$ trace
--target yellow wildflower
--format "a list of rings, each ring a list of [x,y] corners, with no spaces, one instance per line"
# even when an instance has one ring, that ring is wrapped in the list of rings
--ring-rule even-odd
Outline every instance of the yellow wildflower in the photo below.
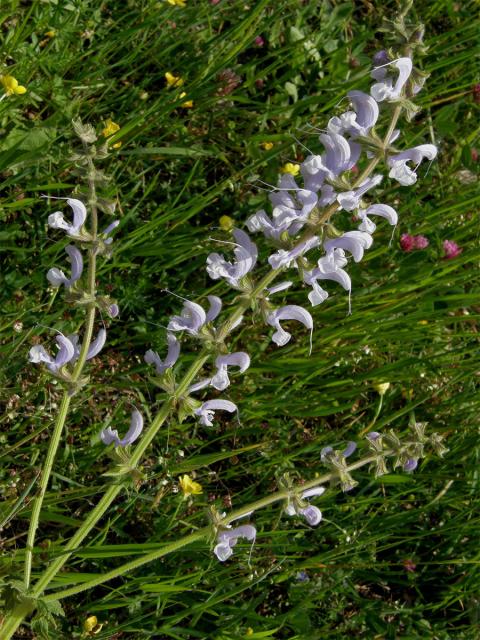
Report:
[[[105,123],[105,127],[102,131],[102,135],[106,138],[110,137],[120,129],[120,125],[119,125],[109,118]],[[121,141],[113,144],[112,147],[116,149],[121,147],[122,143]]]
[[[421,320],[417,322],[421,325],[427,325],[429,324],[428,320]]]
[[[186,6],[186,0],[167,0],[167,2],[173,6],[177,6],[183,8]]]
[[[90,635],[96,635],[101,631],[103,627],[103,623],[98,623],[98,618],[94,615],[87,617],[84,623],[84,631]]]
[[[110,119],[107,119],[105,123],[105,127],[102,132],[103,137],[109,137],[115,133],[119,130],[120,130],[120,125],[119,125],[109,118]]]
[[[198,483],[192,480],[192,478],[186,474],[181,477],[179,481],[180,487],[185,497],[192,495],[197,495],[203,492],[202,486]]]
[[[281,173],[288,173],[292,175],[293,176],[297,176],[300,171],[300,165],[292,163],[289,162],[284,165],[280,170]]]
[[[188,101],[183,102],[181,106],[185,108],[193,108],[194,104],[192,100],[188,100]],[[187,93],[183,92],[180,94],[180,98],[182,98],[186,96],[186,94]]]
[[[252,628],[250,627],[248,627],[245,634],[246,637],[252,636],[254,632]]]
[[[184,80],[180,76],[176,76],[172,74],[173,73],[167,71],[164,75],[168,87],[179,87],[183,85],[184,84]]]
[[[224,215],[220,217],[219,222],[220,228],[225,231],[231,231],[234,225],[234,220],[230,217],[226,215]]]
[[[56,31],[54,30],[50,30],[44,33],[46,34],[43,34],[49,38],[52,38],[56,36]]]
[[[264,150],[268,151],[272,149],[274,145],[272,142],[263,142],[262,141],[261,146]]]
[[[389,382],[385,382],[383,383],[378,383],[374,385],[374,388],[380,396],[383,396],[390,387],[390,383]]]
[[[8,75],[0,75],[0,81],[4,88],[7,96],[12,95],[20,95],[25,94],[27,90],[25,86],[19,85],[18,81],[12,76]]]

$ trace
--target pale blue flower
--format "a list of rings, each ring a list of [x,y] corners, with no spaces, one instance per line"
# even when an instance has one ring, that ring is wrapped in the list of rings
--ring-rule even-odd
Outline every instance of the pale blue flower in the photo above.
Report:
[[[310,271],[304,272],[304,281],[312,287],[312,292],[309,293],[308,297],[313,307],[319,305],[328,297],[328,293],[318,285],[317,280],[332,280],[340,284],[346,291],[351,292],[351,280],[347,272],[342,268],[347,265],[344,249],[336,248],[318,260],[318,267]]]
[[[399,99],[403,88],[410,76],[413,67],[411,58],[403,57],[388,63],[388,65],[395,67],[398,71],[398,76],[394,85],[392,79],[382,72],[384,71],[377,68],[372,71],[372,76],[376,79],[383,79],[383,82],[379,82],[373,85],[370,90],[371,95],[377,102],[388,101],[395,101]]]
[[[273,334],[272,339],[278,346],[283,346],[289,342],[291,338],[291,334],[285,331],[280,325],[280,321],[285,320],[296,320],[302,323],[306,328],[310,330],[310,342],[312,338],[313,326],[313,319],[310,313],[302,307],[295,305],[287,305],[270,313],[267,317],[267,323],[276,329],[275,333]]]
[[[290,502],[285,509],[285,511],[289,516],[299,515],[303,516],[311,526],[316,526],[322,521],[322,512],[315,506],[310,504],[305,507],[301,507],[293,502]],[[307,490],[303,492],[301,498],[304,500],[311,497],[322,495],[326,489],[322,486],[318,486]]]
[[[371,128],[376,124],[379,114],[379,108],[377,102],[369,95],[361,91],[351,91],[347,94],[350,99],[354,107],[355,111],[347,111],[339,116],[335,116],[329,120],[327,128],[330,133],[335,133],[341,135],[346,133],[352,138],[360,136],[367,136]]]
[[[214,553],[219,561],[223,562],[230,558],[233,553],[233,548],[237,543],[239,538],[244,538],[253,543],[256,538],[256,528],[252,525],[242,525],[232,529],[220,531],[217,537],[217,543],[214,549]]]
[[[363,231],[353,230],[345,233],[340,237],[327,240],[324,243],[325,250],[329,253],[335,249],[340,248],[351,253],[355,262],[359,262],[363,258],[364,250],[369,248],[372,244],[373,240],[371,235]]]
[[[205,313],[204,309],[199,304],[186,300],[182,309],[181,315],[172,317],[167,327],[168,331],[185,331],[193,335],[197,335],[202,327],[207,323],[215,319],[220,312],[222,304],[220,299],[216,296],[207,296],[210,303],[209,313]]]
[[[87,351],[86,361],[96,356],[101,350],[104,346],[106,341],[106,330],[102,327],[98,332],[97,336],[94,341],[91,342]],[[80,354],[79,336],[77,334],[73,334],[68,336],[69,339],[74,346],[74,355],[72,361],[75,362],[78,358]]]
[[[180,344],[176,337],[172,334],[168,332],[167,337],[168,349],[166,357],[163,361],[159,357],[158,353],[150,349],[145,354],[144,359],[147,364],[152,364],[155,366],[157,374],[161,375],[175,364],[180,354]]]
[[[83,271],[83,260],[81,252],[73,245],[68,245],[65,250],[69,257],[71,264],[71,277],[67,278],[64,273],[64,272],[59,269],[55,268],[48,269],[47,278],[53,287],[59,287],[62,283],[66,288],[70,288],[74,283],[80,279]]]
[[[101,232],[101,235],[104,239],[104,243],[108,245],[109,245],[113,242],[113,238],[109,236],[110,233],[116,228],[117,228],[120,223],[120,220],[115,220],[109,225]]]
[[[404,464],[403,466],[403,470],[408,473],[412,472],[417,468],[418,464],[418,459],[413,458],[409,458]]]
[[[77,237],[80,235],[81,229],[86,219],[87,215],[86,207],[80,200],[71,198],[66,198],[67,203],[71,208],[73,212],[73,223],[69,223],[65,220],[62,212],[58,211],[49,215],[48,220],[48,225],[52,228],[65,230],[70,237]]]
[[[207,426],[213,426],[214,411],[219,410],[223,410],[232,413],[238,410],[236,405],[234,403],[227,400],[218,399],[216,400],[209,400],[203,403],[200,407],[195,410],[195,414],[200,418],[200,424]]]
[[[290,267],[291,263],[296,261],[298,257],[302,256],[309,251],[309,250],[318,246],[320,242],[318,237],[314,236],[307,240],[298,244],[293,249],[286,251],[288,250],[281,249],[268,258],[269,263],[274,270],[284,267]]]
[[[234,251],[235,259],[234,263],[229,262],[221,255],[217,253],[210,254],[207,259],[207,272],[213,280],[224,278],[233,288],[241,288],[240,282],[242,278],[250,272],[255,266],[258,254],[256,246],[245,232],[237,228],[233,232],[233,236],[236,242]]]
[[[322,159],[327,168],[330,170],[333,176],[338,176],[342,173],[352,168],[355,164],[360,156],[361,148],[357,143],[351,142],[339,134],[332,133],[320,134],[320,140],[326,148],[326,152]]]
[[[387,159],[387,163],[391,168],[389,174],[390,177],[396,180],[403,186],[409,186],[415,183],[417,179],[416,170],[423,160],[426,158],[431,161],[437,156],[438,150],[436,146],[431,144],[424,144],[412,148],[391,156]],[[412,162],[416,165],[413,170],[408,166],[407,162]]]
[[[292,286],[293,282],[291,281],[282,281],[276,285],[270,286],[272,287],[267,287],[267,290],[269,294],[274,294],[287,289]]]
[[[371,234],[375,231],[376,227],[375,223],[369,219],[368,215],[374,215],[382,217],[388,221],[390,225],[395,226],[398,222],[398,214],[391,206],[383,204],[374,204],[365,209],[359,209],[356,216],[362,221],[358,228],[360,230]]]
[[[29,361],[33,363],[44,363],[52,373],[56,373],[65,365],[74,359],[75,353],[75,347],[71,340],[62,334],[55,337],[59,350],[55,358],[54,358],[47,352],[43,346],[37,345],[31,348],[29,352]]]
[[[105,445],[109,445],[113,443],[115,447],[119,446],[124,447],[131,444],[138,439],[143,429],[143,417],[137,409],[134,409],[131,416],[130,426],[124,438],[120,439],[117,430],[110,427],[105,428],[101,431],[100,438]]]
[[[119,308],[118,304],[114,303],[113,302],[110,306],[109,304],[107,311],[108,311],[108,315],[112,318],[116,318],[119,314]]]
[[[360,207],[361,199],[364,194],[369,190],[377,186],[382,181],[383,177],[381,174],[377,174],[371,178],[366,179],[357,189],[350,191],[339,193],[337,196],[337,200],[343,210],[352,211]]]
[[[243,373],[250,365],[250,358],[248,354],[244,352],[237,352],[225,355],[221,355],[216,358],[215,364],[217,368],[217,372],[212,378],[210,384],[218,390],[223,390],[229,386],[230,382],[227,370],[229,366],[235,366],[239,368],[239,373]]]

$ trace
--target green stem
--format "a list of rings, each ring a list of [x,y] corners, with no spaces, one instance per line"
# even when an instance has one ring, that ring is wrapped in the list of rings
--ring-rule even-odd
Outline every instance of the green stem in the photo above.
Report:
[[[210,537],[212,533],[212,526],[207,526],[187,536],[166,545],[159,549],[124,564],[109,572],[105,573],[94,579],[71,588],[48,595],[43,598],[45,602],[62,599],[82,592],[124,575],[129,572],[134,570],[143,565],[159,559],[181,548],[199,540]],[[287,500],[289,496],[323,484],[331,480],[335,473],[329,473],[318,477],[304,484],[289,490],[284,489],[247,505],[233,512],[228,516],[220,520],[218,524],[225,527],[235,520],[252,512],[259,510],[277,502]],[[348,471],[352,471],[375,461],[375,456],[368,456],[347,467]]]
[[[121,490],[121,484],[109,488],[101,500],[66,546],[64,554],[52,562],[35,586],[33,593],[37,596],[41,594],[43,589],[47,586],[67,561],[71,554],[81,543],[102,517]],[[131,456],[132,467],[137,465],[148,447],[155,437],[171,411],[170,401],[166,401],[147,431],[143,435]],[[202,351],[177,388],[176,392],[178,396],[185,392],[196,374],[201,369],[208,359],[208,353]],[[228,334],[232,326],[248,308],[250,300],[241,302],[224,323],[217,333],[218,340],[223,340]],[[281,271],[271,269],[258,283],[250,295],[250,299],[257,298]],[[306,232],[309,238],[316,233],[321,226],[338,208],[338,204],[332,204],[325,211],[317,224]],[[381,158],[380,154],[372,160],[356,181],[355,186],[359,185],[367,178],[377,165]],[[390,125],[384,140],[384,145],[386,145],[395,127],[401,112],[401,107],[397,106],[394,111]],[[302,236],[298,242],[303,242],[306,238]]]
[[[44,498],[49,482],[52,469],[60,442],[71,401],[71,395],[66,390],[63,395],[60,410],[57,418],[40,479],[39,492],[35,498],[28,532],[25,552],[24,583],[27,590],[30,584],[33,556],[33,550]],[[87,292],[93,299],[95,295],[96,260],[96,251],[95,246],[98,224],[98,216],[97,211],[93,161],[89,157],[89,203],[91,207],[91,232],[93,245],[89,252],[88,275]],[[72,374],[73,384],[78,381],[82,373],[86,361],[88,350],[92,338],[96,312],[95,301],[88,305],[85,331],[83,341],[78,360]]]

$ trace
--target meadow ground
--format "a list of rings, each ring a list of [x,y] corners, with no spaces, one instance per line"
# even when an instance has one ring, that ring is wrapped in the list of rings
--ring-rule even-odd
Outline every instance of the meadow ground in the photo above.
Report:
[[[321,472],[320,449],[359,438],[369,425],[405,433],[412,418],[445,436],[449,451],[443,459],[427,455],[413,474],[391,473],[376,480],[364,468],[354,475],[360,485],[346,495],[334,489],[318,502],[325,519],[316,529],[272,506],[255,514],[256,545],[240,544],[231,561],[220,565],[205,542],[197,542],[124,577],[62,601],[65,616],[38,618],[17,632],[17,638],[88,638],[83,623],[94,614],[103,626],[93,638],[217,639],[423,638],[475,640],[480,626],[479,527],[478,331],[480,314],[478,271],[478,166],[480,94],[478,59],[478,2],[417,1],[410,14],[425,24],[427,52],[419,64],[431,75],[416,101],[423,110],[409,123],[401,122],[403,147],[431,141],[439,146],[438,158],[408,190],[386,179],[381,191],[401,217],[391,244],[388,225],[379,225],[374,244],[360,264],[349,266],[353,283],[352,314],[347,316],[347,298],[339,288],[314,312],[313,352],[303,331],[281,350],[271,345],[268,327],[246,323],[235,335],[235,347],[249,350],[252,366],[228,391],[240,409],[240,423],[220,420],[213,429],[200,429],[190,420],[165,426],[143,465],[147,479],[138,492],[132,488],[115,501],[108,514],[56,578],[53,587],[76,585],[204,525],[208,505],[239,507],[274,490],[278,474],[287,471],[307,479]],[[257,179],[276,184],[280,165],[303,159],[306,147],[319,146],[312,127],[324,127],[347,90],[368,88],[371,56],[385,44],[379,25],[397,10],[394,2],[188,0],[183,6],[149,0],[95,2],[90,0],[5,2],[0,6],[1,63],[28,91],[0,102],[1,260],[1,448],[0,455],[2,582],[21,577],[25,543],[37,475],[44,460],[60,396],[59,387],[26,360],[36,335],[47,341],[49,326],[71,333],[83,318],[45,280],[47,269],[62,262],[64,242],[45,225],[52,208],[40,195],[68,196],[79,184],[70,159],[74,138],[71,119],[80,116],[101,131],[109,118],[120,125],[102,169],[112,178],[105,194],[118,200],[115,252],[98,272],[98,282],[120,302],[120,318],[109,323],[107,347],[90,368],[90,382],[74,400],[44,505],[32,570],[35,577],[87,515],[110,479],[102,475],[110,464],[97,437],[106,416],[114,412],[120,430],[133,403],[152,416],[162,397],[142,359],[146,348],[164,349],[165,325],[180,305],[164,288],[194,299],[226,291],[205,274],[205,257],[215,249],[220,217],[228,214],[239,226],[268,200]],[[183,473],[194,475],[204,492],[187,500],[172,490]],[[428,237],[428,248],[405,253],[398,240],[405,233]],[[463,250],[456,258],[444,259],[443,241],[455,241]],[[305,304],[305,288],[288,293],[289,304]],[[185,96],[165,79],[166,72],[182,78]],[[390,382],[380,410],[376,384]]]

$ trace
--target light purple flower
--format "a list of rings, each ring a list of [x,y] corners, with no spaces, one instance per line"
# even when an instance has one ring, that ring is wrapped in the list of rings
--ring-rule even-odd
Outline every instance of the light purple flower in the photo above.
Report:
[[[362,231],[355,230],[353,231],[349,231],[337,238],[330,239],[324,242],[324,247],[327,252],[327,254],[337,248],[340,248],[351,253],[355,262],[359,262],[363,258],[364,250],[369,248],[372,244],[373,240],[371,235]]]
[[[236,228],[233,232],[233,236],[236,242],[234,251],[235,259],[234,263],[228,262],[222,255],[215,253],[210,254],[207,259],[207,272],[213,280],[224,278],[233,288],[240,288],[240,280],[253,269],[256,263],[258,252],[256,246],[245,232]]]
[[[33,363],[44,363],[51,372],[55,373],[59,371],[59,369],[74,359],[75,353],[75,347],[71,340],[62,334],[55,337],[59,350],[55,358],[54,358],[47,352],[43,346],[37,345],[31,348],[29,352],[29,361]]]
[[[106,330],[102,327],[98,332],[97,337],[90,344],[87,352],[86,361],[96,356],[101,350],[105,344],[106,340]],[[81,348],[79,344],[79,336],[76,334],[72,334],[68,336],[68,337],[74,347],[74,355],[72,361],[75,362],[79,357]]]
[[[268,261],[274,270],[284,267],[290,267],[291,263],[296,261],[298,257],[302,256],[311,249],[318,246],[320,242],[318,237],[314,236],[299,244],[295,247],[288,251],[281,249],[269,257]]]
[[[59,287],[62,283],[66,288],[70,288],[74,283],[80,279],[83,271],[83,260],[81,252],[74,245],[68,245],[65,250],[69,257],[71,264],[71,275],[70,279],[65,276],[64,272],[57,268],[50,268],[47,274],[47,278],[53,287]]]
[[[417,468],[418,464],[418,459],[412,458],[411,458],[407,460],[403,466],[403,470],[406,472],[412,472]]]
[[[214,320],[220,312],[222,305],[220,298],[216,296],[207,296],[211,306],[209,310],[206,314],[204,310],[199,304],[186,300],[182,309],[181,315],[172,317],[167,327],[168,331],[186,331],[192,335],[197,335],[200,330],[206,323]]]
[[[378,174],[370,178],[366,179],[358,188],[352,191],[342,192],[337,195],[337,200],[343,210],[352,211],[360,207],[361,197],[369,190],[377,186],[382,180],[384,176]]]
[[[143,429],[143,417],[137,409],[134,409],[131,416],[130,426],[124,438],[120,439],[117,430],[110,427],[105,428],[101,431],[100,438],[105,445],[109,445],[113,443],[115,447],[119,446],[124,447],[133,443],[140,435]]]
[[[372,71],[372,76],[379,80],[383,76],[384,80],[372,85],[370,92],[372,96],[377,102],[388,101],[394,101],[399,99],[403,88],[410,76],[412,69],[412,60],[407,57],[403,57],[389,63],[390,66],[394,66],[398,71],[398,76],[394,85],[392,78],[383,75],[383,71],[378,75],[379,68]]]
[[[291,281],[283,281],[275,285],[267,288],[267,290],[269,294],[274,294],[287,289],[292,286],[293,282]]]
[[[278,346],[283,346],[289,342],[291,338],[291,334],[287,332],[281,327],[280,322],[282,320],[296,320],[302,323],[306,328],[310,330],[310,342],[312,338],[313,326],[313,319],[310,313],[302,307],[295,305],[287,305],[270,313],[267,317],[267,323],[276,329],[275,333],[273,334],[272,339]]]
[[[163,361],[159,357],[158,353],[150,349],[145,354],[144,359],[147,364],[153,364],[155,367],[158,375],[162,375],[165,371],[173,366],[179,357],[180,351],[180,343],[174,335],[168,332],[167,337],[168,349],[166,357]]]
[[[300,507],[291,502],[286,507],[285,511],[289,516],[299,515],[303,516],[311,526],[316,526],[322,521],[322,513],[316,506],[308,504],[308,507]],[[303,492],[301,498],[304,500],[311,497],[322,495],[326,489],[322,486],[318,486],[307,490]]]
[[[360,146],[355,143],[350,143],[341,135],[333,133],[320,134],[320,140],[326,148],[325,156],[321,159],[334,176],[338,176],[345,171],[351,169],[358,159],[360,152]]]
[[[389,177],[395,179],[403,186],[409,186],[413,184],[417,181],[417,177],[416,170],[424,158],[426,158],[431,161],[436,157],[438,151],[436,146],[431,144],[424,144],[404,151],[389,157],[387,162],[390,167]],[[412,162],[416,165],[413,170],[408,166],[407,162]]]
[[[239,373],[243,373],[250,365],[250,358],[248,354],[244,352],[237,352],[218,356],[215,363],[217,371],[211,380],[211,385],[218,390],[223,390],[229,386],[230,382],[227,370],[229,366],[235,366],[239,368]]]
[[[119,313],[119,308],[118,304],[114,303],[110,304],[107,309],[108,314],[111,318],[115,318],[118,317]]]
[[[313,287],[308,296],[312,306],[316,306],[324,301],[328,296],[328,292],[318,285],[317,280],[332,280],[340,284],[346,291],[351,292],[351,280],[347,272],[343,268],[347,263],[345,256],[345,252],[339,248],[332,251],[318,260],[318,267],[309,272],[304,272],[304,279],[305,283]]]
[[[216,400],[209,400],[203,403],[200,407],[195,410],[195,414],[200,418],[200,424],[207,426],[213,426],[213,422],[214,412],[217,410],[223,410],[232,413],[237,411],[237,406],[233,402],[226,400],[218,399]]]
[[[377,122],[379,114],[379,108],[375,99],[369,95],[361,91],[353,90],[347,93],[347,95],[350,99],[356,112],[356,123],[361,129],[350,135],[359,135],[366,136],[370,130]]]
[[[369,219],[368,215],[375,215],[380,216],[387,220],[391,226],[395,226],[398,222],[398,216],[396,211],[391,206],[383,204],[375,204],[365,209],[359,209],[356,216],[362,221],[358,228],[360,230],[371,234],[375,231],[376,227],[375,223]]]
[[[105,244],[109,245],[113,242],[113,238],[108,235],[116,228],[117,228],[120,223],[120,220],[115,220],[103,230],[101,234],[104,238],[104,240]]]
[[[256,528],[252,525],[242,525],[233,529],[220,531],[217,538],[217,543],[214,549],[214,553],[220,562],[225,562],[233,553],[233,548],[237,543],[239,538],[244,538],[253,543],[256,538]]]
[[[67,203],[71,208],[73,212],[73,223],[71,224],[66,221],[62,212],[58,211],[49,215],[48,220],[48,225],[52,228],[65,230],[70,237],[79,237],[81,229],[86,219],[87,215],[86,207],[80,200],[71,198],[66,198]]]

